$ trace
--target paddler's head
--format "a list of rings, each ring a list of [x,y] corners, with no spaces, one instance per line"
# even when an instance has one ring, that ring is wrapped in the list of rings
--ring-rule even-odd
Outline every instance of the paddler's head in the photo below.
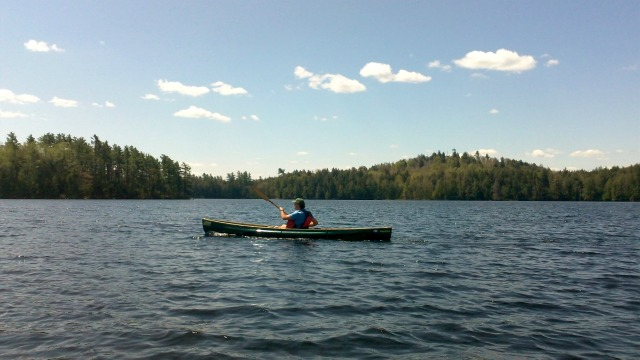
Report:
[[[295,198],[297,199],[293,200],[294,206],[297,209],[303,209],[305,208],[305,204],[304,199],[300,198]]]

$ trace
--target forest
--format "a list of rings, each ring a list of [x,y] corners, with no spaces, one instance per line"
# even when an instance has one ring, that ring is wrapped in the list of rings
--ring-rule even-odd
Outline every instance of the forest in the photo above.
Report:
[[[0,145],[0,199],[160,199],[213,198],[258,198],[251,188],[257,187],[273,198],[293,198],[353,200],[482,200],[505,201],[640,201],[640,164],[624,167],[598,168],[591,171],[554,171],[538,165],[515,160],[464,153],[460,154],[454,149],[450,155],[440,152],[395,162],[348,169],[296,170],[289,172],[279,168],[277,177],[253,179],[250,173],[240,171],[223,176],[194,175],[186,163],[180,163],[163,154],[158,159],[131,146],[120,147],[101,140],[95,134],[89,141],[68,135],[48,133],[36,139],[31,135],[21,144],[13,133],[9,133],[4,143]]]

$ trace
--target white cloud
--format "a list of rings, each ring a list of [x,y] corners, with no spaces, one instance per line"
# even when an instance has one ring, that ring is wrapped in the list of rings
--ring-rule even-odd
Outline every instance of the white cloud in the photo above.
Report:
[[[487,155],[495,157],[498,153],[498,151],[494,149],[478,149],[477,151],[481,156],[485,156]],[[476,151],[471,152],[475,154]]]
[[[62,52],[65,50],[55,45],[57,44],[53,44],[49,47],[48,43],[43,41],[29,40],[28,42],[24,43],[25,48],[30,51],[35,52],[51,52],[49,51],[58,52]]]
[[[0,119],[19,118],[20,118],[28,117],[29,116],[23,113],[19,112],[4,111],[0,110]]]
[[[247,116],[243,116],[242,119],[245,120],[249,120],[258,121],[260,120],[258,116],[254,114],[253,115]]]
[[[114,106],[116,105],[111,102],[107,101],[106,100],[104,104],[96,103],[97,102],[92,103],[93,106],[101,108],[105,107],[110,108],[116,107]]]
[[[325,74],[323,75],[313,75],[309,81],[309,86],[314,89],[323,89],[331,91],[335,93],[353,93],[367,90],[365,86],[356,80],[348,78],[339,74]]]
[[[536,60],[531,55],[520,55],[516,52],[504,49],[499,49],[496,53],[491,52],[473,51],[468,53],[462,58],[454,61],[455,64],[460,67],[470,69],[480,69],[511,72],[517,73],[535,68],[536,64]]]
[[[308,71],[304,68],[301,66],[296,66],[294,70],[294,75],[299,79],[309,78],[309,77],[313,76],[313,73]]]
[[[360,71],[360,75],[364,77],[372,77],[382,83],[394,82],[413,83],[419,83],[431,81],[431,77],[416,72],[412,72],[405,70],[401,70],[396,74],[394,74],[390,65],[376,62],[368,62]]]
[[[300,151],[296,153],[298,154],[296,155],[305,156],[309,154],[309,153],[305,151]]]
[[[150,94],[144,94],[146,95],[142,96],[142,99],[149,100],[160,100],[160,97],[156,96],[158,95]]]
[[[173,82],[165,80],[158,80],[157,83],[159,89],[164,92],[175,92],[181,94],[195,97],[200,96],[206,94],[210,91],[209,88],[202,86],[191,86],[185,85],[179,82]]]
[[[555,59],[549,59],[545,64],[546,67],[550,67],[559,65],[559,60]]]
[[[7,102],[15,104],[22,104],[35,103],[41,100],[36,96],[28,94],[14,94],[11,90],[5,89],[0,89],[0,102]]]
[[[389,148],[394,149],[399,148],[399,145],[395,144],[393,144],[389,146]]]
[[[308,85],[313,89],[322,89],[337,93],[353,93],[367,90],[365,86],[357,80],[351,79],[339,74],[314,74],[308,71],[301,66],[297,66],[294,71],[295,76],[299,79],[308,79]]]
[[[400,70],[395,77],[394,82],[411,83],[418,83],[427,82],[433,79],[429,76],[426,76],[420,73],[416,72],[412,72],[404,70]]]
[[[48,102],[51,103],[57,107],[63,107],[67,108],[76,107],[78,106],[78,101],[66,99],[58,98],[59,97],[54,97]]]
[[[364,77],[372,77],[376,79],[381,83],[385,83],[393,81],[394,77],[392,70],[390,65],[380,63],[370,62],[363,67],[360,71],[360,75]]]
[[[604,154],[601,150],[593,149],[587,149],[589,150],[579,151],[575,151],[570,154],[571,157],[592,158],[604,159]]]
[[[350,79],[342,75],[338,74],[326,74],[319,77],[313,81],[314,85],[314,88],[320,87],[327,90],[331,91],[335,93],[352,93],[365,91],[366,87],[358,81],[354,79]]]
[[[494,115],[499,113],[499,110],[494,108],[490,110],[489,113],[490,114]]]
[[[184,109],[177,112],[172,115],[179,117],[192,118],[205,118],[222,122],[230,122],[231,118],[218,113],[212,112],[195,106],[190,106],[188,109]]]
[[[230,85],[220,81],[219,81],[212,84],[212,90],[217,93],[221,95],[242,95],[247,94],[247,92],[244,88],[240,87],[235,87],[235,88]]]
[[[537,158],[554,158],[560,152],[557,150],[548,148],[548,149],[543,150],[539,149],[536,149],[532,151],[531,156]]]
[[[451,65],[445,65],[441,64],[439,60],[435,60],[433,61],[428,63],[428,68],[434,68],[439,69],[444,72],[450,72],[452,69]]]

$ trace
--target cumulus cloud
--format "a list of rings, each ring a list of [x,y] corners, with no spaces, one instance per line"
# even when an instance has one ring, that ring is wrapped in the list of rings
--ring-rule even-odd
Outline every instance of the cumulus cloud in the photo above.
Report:
[[[194,106],[190,106],[189,108],[181,110],[173,114],[173,115],[177,117],[192,118],[204,118],[222,122],[230,122],[231,118],[218,113],[209,111],[205,109]]]
[[[78,101],[66,99],[58,98],[59,97],[54,97],[48,102],[51,103],[57,107],[62,107],[66,108],[77,107],[78,105]]]
[[[500,49],[495,52],[472,51],[468,53],[461,59],[454,60],[455,64],[460,67],[470,69],[479,69],[512,72],[517,73],[535,68],[536,64],[536,60],[531,55],[520,55],[516,52],[505,49]]]
[[[20,112],[4,111],[0,110],[0,119],[20,118],[29,117],[25,114]]]
[[[30,51],[35,52],[63,52],[64,50],[56,45],[56,44],[49,45],[48,43],[43,41],[29,40],[28,42],[24,43],[25,48]]]
[[[156,95],[152,94],[144,94],[146,95],[142,96],[142,99],[149,100],[154,100],[156,101],[161,99]]]
[[[360,71],[360,75],[364,77],[372,77],[382,83],[394,82],[413,83],[419,83],[431,81],[431,77],[416,72],[412,72],[405,70],[401,70],[397,73],[394,74],[390,65],[376,62],[368,62]]]
[[[297,66],[294,71],[295,76],[300,79],[308,79],[308,85],[313,89],[322,89],[337,93],[353,93],[367,90],[365,86],[357,80],[351,79],[339,74],[314,74],[308,71],[301,66]]]
[[[294,70],[294,75],[299,79],[303,79],[308,78],[313,76],[314,74],[308,71],[304,68],[301,66],[296,66]]]
[[[452,69],[451,65],[445,65],[441,64],[439,60],[435,60],[433,61],[428,63],[428,68],[432,68],[439,69],[444,72],[450,72]]]
[[[385,83],[393,81],[394,77],[392,70],[390,65],[380,63],[370,62],[363,67],[360,71],[360,75],[364,77],[372,77],[376,79],[380,82]]]
[[[188,96],[197,97],[206,94],[210,91],[209,88],[202,86],[193,86],[185,85],[179,82],[173,82],[165,80],[158,80],[157,85],[160,90],[164,92],[173,92]]]
[[[533,157],[538,158],[554,158],[560,152],[557,150],[548,148],[544,150],[540,149],[536,149],[532,151],[530,155]]]
[[[395,82],[412,83],[419,83],[431,81],[431,77],[422,74],[417,72],[412,72],[404,70],[400,70],[396,75],[394,80]]]
[[[212,84],[212,90],[218,94],[227,96],[230,95],[243,95],[248,93],[244,88],[240,87],[234,87],[230,85],[220,81],[219,81]]]
[[[7,89],[0,89],[0,102],[7,102],[15,104],[24,104],[35,103],[41,100],[36,96],[28,94],[16,94],[12,91]]]
[[[495,157],[498,153],[498,151],[494,149],[478,149],[477,151],[481,156],[485,156],[487,155]],[[471,152],[473,153],[477,152],[475,151]]]
[[[340,74],[326,74],[318,76],[318,75],[311,78],[309,86],[315,89],[321,88],[336,93],[352,93],[365,91],[366,87],[358,81],[354,79],[350,79]]]
[[[546,67],[550,67],[559,65],[559,60],[555,59],[549,59],[545,64]]]
[[[296,153],[298,154],[296,155],[305,156],[309,154],[309,153],[305,151],[300,151]]]
[[[494,108],[490,110],[489,113],[490,114],[494,115],[499,113],[499,110]]]
[[[604,154],[601,150],[593,149],[587,149],[589,150],[580,151],[582,150],[575,151],[570,154],[571,157],[590,158],[595,158],[602,159],[604,158]]]

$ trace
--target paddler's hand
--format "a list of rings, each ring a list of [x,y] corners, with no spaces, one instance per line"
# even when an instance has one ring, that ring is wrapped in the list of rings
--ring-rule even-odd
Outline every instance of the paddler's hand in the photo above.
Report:
[[[279,209],[282,213],[284,210],[284,208],[283,207],[279,207]]]

